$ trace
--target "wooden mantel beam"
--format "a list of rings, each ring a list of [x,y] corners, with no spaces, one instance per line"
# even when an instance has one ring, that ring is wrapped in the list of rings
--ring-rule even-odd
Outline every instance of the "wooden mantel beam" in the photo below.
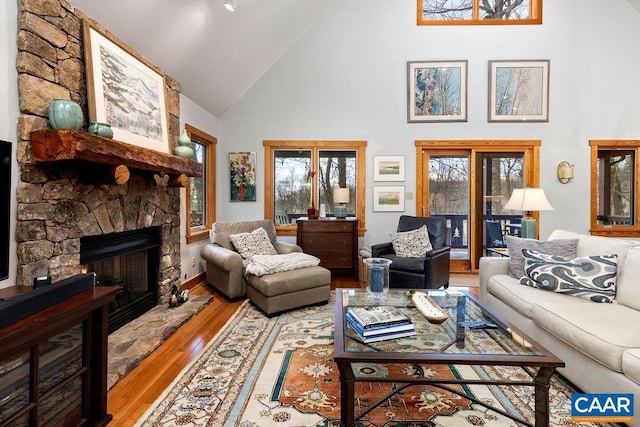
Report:
[[[47,129],[31,132],[31,142],[34,162],[51,162],[74,159],[103,164],[114,165],[123,165],[129,168],[157,172],[163,172],[170,175],[202,176],[202,165],[195,161],[110,139],[80,131]]]

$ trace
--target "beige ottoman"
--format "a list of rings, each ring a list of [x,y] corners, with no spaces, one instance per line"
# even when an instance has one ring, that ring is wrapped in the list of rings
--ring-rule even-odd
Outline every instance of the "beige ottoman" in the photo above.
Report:
[[[282,272],[261,276],[250,275],[246,280],[247,284],[247,298],[268,315],[272,315],[283,311],[310,305],[328,302],[330,294],[331,274],[329,270],[319,266],[314,266],[295,270]]]

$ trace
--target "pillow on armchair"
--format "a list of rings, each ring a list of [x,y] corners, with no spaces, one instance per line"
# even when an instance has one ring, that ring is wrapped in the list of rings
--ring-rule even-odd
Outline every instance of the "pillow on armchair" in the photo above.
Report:
[[[278,254],[269,237],[265,229],[261,227],[249,233],[243,233],[233,234],[229,236],[230,239],[237,252],[240,254],[243,259],[248,259],[255,255],[276,255]]]
[[[429,237],[428,231],[426,225],[414,230],[403,232],[398,232],[391,235],[393,248],[395,253],[398,257],[409,257],[424,258],[427,252],[432,250],[432,246]]]

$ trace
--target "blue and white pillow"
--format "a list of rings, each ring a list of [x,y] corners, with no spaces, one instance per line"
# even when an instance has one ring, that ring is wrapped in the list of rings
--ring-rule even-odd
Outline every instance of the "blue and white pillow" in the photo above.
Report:
[[[593,302],[608,303],[614,303],[616,294],[617,270],[617,255],[598,255],[569,259],[561,256],[544,254],[533,250],[522,249],[525,262],[525,275],[520,280],[520,284],[583,298]]]
[[[405,232],[398,232],[391,235],[392,244],[395,254],[399,257],[414,257],[421,258],[426,256],[426,253],[432,250],[432,245],[430,241],[426,225],[424,225],[417,229]]]

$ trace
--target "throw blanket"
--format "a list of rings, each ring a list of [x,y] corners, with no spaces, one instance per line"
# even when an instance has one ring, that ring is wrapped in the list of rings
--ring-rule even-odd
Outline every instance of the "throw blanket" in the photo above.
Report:
[[[274,273],[299,269],[312,266],[316,266],[321,262],[318,258],[308,254],[298,252],[293,253],[274,255],[254,255],[249,259],[249,263],[246,267],[246,273],[257,276],[261,276]]]

